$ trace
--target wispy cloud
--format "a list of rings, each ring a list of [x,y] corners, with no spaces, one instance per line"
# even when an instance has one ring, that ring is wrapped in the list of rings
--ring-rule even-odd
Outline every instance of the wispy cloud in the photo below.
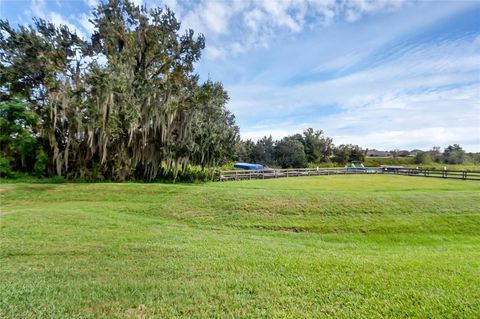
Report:
[[[93,8],[97,6],[98,6],[98,5],[100,2],[100,0],[84,0],[85,4],[90,7]]]
[[[268,47],[272,41],[286,34],[296,34],[308,29],[327,26],[334,21],[355,21],[366,15],[384,11],[396,10],[408,4],[411,0],[386,1],[382,0],[346,0],[342,1],[328,0],[324,1],[304,0],[236,0],[231,1],[203,0],[192,6],[190,1],[182,1],[164,0],[165,4],[174,7],[178,13],[184,28],[191,28],[207,35],[207,50],[212,53],[206,56],[211,59],[221,59],[239,53],[243,53],[258,47]]]
[[[84,13],[83,13],[78,16],[77,20],[83,28],[85,30],[89,33],[87,34],[92,34],[94,31],[95,26],[94,25],[90,20],[92,19],[92,16]]]
[[[254,83],[234,85],[230,91],[232,95],[231,106],[239,118],[244,136],[250,138],[259,138],[269,131],[276,137],[301,131],[309,126],[324,129],[339,143],[357,143],[365,147],[389,148],[393,145],[408,147],[427,147],[452,143],[466,144],[471,149],[480,149],[480,97],[479,93],[480,83],[479,75],[480,65],[479,35],[469,35],[463,37],[426,44],[406,45],[403,53],[384,60],[381,64],[348,74],[319,81],[313,80],[298,84],[293,84],[287,87],[276,84],[268,85],[258,85]],[[283,120],[259,126],[264,118],[273,118],[273,114],[282,114]],[[295,123],[288,123],[285,119],[296,117]],[[324,114],[333,108],[334,114]]]
[[[74,31],[81,37],[85,38],[86,36],[84,32],[74,21],[71,21],[60,13],[51,9],[48,2],[44,0],[32,0],[29,7],[25,11],[26,15],[28,16],[41,18],[51,22],[57,25],[63,25],[67,26],[70,30]],[[62,4],[58,2],[54,2],[57,8],[62,8]],[[72,19],[76,21],[76,18]]]

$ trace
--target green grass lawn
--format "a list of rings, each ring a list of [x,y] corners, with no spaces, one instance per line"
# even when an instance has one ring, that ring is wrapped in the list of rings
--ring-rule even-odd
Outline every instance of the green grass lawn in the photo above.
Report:
[[[480,312],[480,182],[399,176],[357,175],[353,176],[329,176],[200,184],[47,184],[1,183],[0,252],[0,318],[324,318],[476,318]]]

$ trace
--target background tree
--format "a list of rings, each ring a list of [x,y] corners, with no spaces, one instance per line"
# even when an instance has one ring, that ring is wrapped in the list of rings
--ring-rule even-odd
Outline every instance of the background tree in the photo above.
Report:
[[[343,165],[347,164],[349,162],[350,156],[350,150],[347,145],[341,145],[339,146],[334,148],[333,153],[333,161],[338,164]]]
[[[347,144],[345,145],[343,144],[337,147],[334,147],[333,154],[334,152],[334,156],[333,158],[336,163],[343,165],[353,161],[363,161],[365,157],[365,151],[358,146],[358,145]]]
[[[440,163],[442,162],[442,158],[441,147],[437,146],[433,146],[431,150],[428,151],[428,154],[431,159],[435,162]]]
[[[461,146],[457,144],[453,144],[444,149],[443,155],[443,159],[444,163],[449,164],[464,164],[468,159],[466,153]]]
[[[305,150],[306,157],[308,162],[313,163],[328,162],[330,158],[333,153],[333,148],[332,139],[327,137],[323,137],[323,131],[321,130],[314,131],[313,128],[309,128],[303,132],[303,143]]]
[[[271,136],[267,137],[266,136],[261,139],[257,141],[253,150],[253,162],[256,163],[266,165],[272,165],[274,162],[274,142]]]
[[[32,170],[35,160],[35,155],[38,150],[38,143],[36,135],[36,129],[38,118],[36,114],[27,109],[25,101],[17,97],[13,97],[12,99],[0,102],[0,146],[2,162],[6,165],[4,175],[6,175],[9,168],[19,171],[27,171]]]
[[[470,159],[472,163],[476,165],[480,164],[480,152],[475,152],[477,153],[471,152],[469,153],[467,153],[467,155]]]
[[[366,151],[357,145],[351,145],[350,143],[350,161],[362,161],[362,163],[365,159],[365,157]]]
[[[291,137],[286,137],[278,142],[275,147],[275,156],[276,164],[283,168],[301,168],[307,166],[307,161],[303,145],[296,136],[289,136]]]
[[[195,113],[195,118],[192,129],[195,139],[192,161],[194,164],[198,164],[202,166],[214,166],[218,164],[224,164],[234,157],[235,151],[235,145],[238,135],[238,128],[235,124],[235,120],[234,115],[225,108],[225,105],[228,100],[228,96],[221,83],[214,83],[208,80],[199,90],[200,97],[197,97],[197,106],[201,110]]]
[[[235,161],[251,163],[254,162],[254,153],[255,143],[250,139],[246,139],[248,140],[238,140],[236,144],[235,145],[235,150],[234,159]]]
[[[414,161],[417,164],[428,164],[432,163],[432,159],[429,152],[419,151],[418,150],[415,156]]]
[[[74,117],[74,121],[68,119],[79,105],[75,103],[82,98],[80,84],[81,64],[82,56],[86,49],[86,43],[75,34],[71,32],[64,26],[57,27],[41,19],[34,19],[34,26],[25,27],[21,26],[18,30],[14,30],[7,21],[0,20],[0,59],[1,65],[0,96],[1,100],[11,100],[20,95],[25,97],[26,107],[37,114],[41,126],[39,130],[39,142],[44,146],[50,159],[49,172],[53,173],[56,167],[57,174],[61,174],[64,167],[68,167],[69,143],[69,138],[72,134],[67,130],[73,128],[78,117]]]

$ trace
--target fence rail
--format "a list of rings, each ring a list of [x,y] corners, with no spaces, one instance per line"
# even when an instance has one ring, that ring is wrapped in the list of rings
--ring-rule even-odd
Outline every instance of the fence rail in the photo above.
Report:
[[[413,176],[418,176],[449,179],[477,180],[480,180],[480,171],[462,170],[445,170],[414,168],[397,168],[389,170],[385,170],[381,173],[388,174],[393,174]]]
[[[378,174],[377,170],[351,170],[342,168],[340,169],[319,169],[319,170],[312,168],[301,168],[297,169],[275,169],[253,170],[236,170],[220,171],[220,181],[237,180],[256,179],[282,178],[287,177],[310,176],[327,175],[350,174]]]
[[[358,169],[346,168],[317,169],[313,168],[287,169],[275,169],[253,170],[228,170],[220,172],[219,181],[241,180],[256,179],[263,179],[280,178],[306,176],[333,175],[364,174],[389,174],[413,176],[430,177],[449,179],[480,180],[480,171],[460,170],[442,170],[415,168],[384,168],[367,169],[363,170]]]

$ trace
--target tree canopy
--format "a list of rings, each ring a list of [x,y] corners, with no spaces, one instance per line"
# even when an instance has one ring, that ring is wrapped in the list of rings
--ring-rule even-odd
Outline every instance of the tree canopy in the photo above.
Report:
[[[199,60],[204,46],[204,37],[189,30],[180,33],[180,24],[169,9],[139,7],[126,0],[112,0],[101,4],[94,10],[92,19],[95,29],[90,39],[82,39],[66,26],[56,26],[42,19],[35,19],[33,25],[14,28],[6,21],[0,20],[0,100],[9,105],[23,104],[25,111],[35,115],[36,123],[31,123],[30,136],[36,140],[36,148],[48,155],[46,174],[70,177],[103,178],[122,180],[129,178],[152,180],[163,174],[184,170],[188,163],[211,166],[231,158],[238,131],[233,115],[225,107],[229,97],[221,83],[210,81],[201,84],[194,70],[194,63]],[[11,152],[4,152],[3,156],[13,156]],[[31,167],[31,163],[22,165],[24,169]]]

